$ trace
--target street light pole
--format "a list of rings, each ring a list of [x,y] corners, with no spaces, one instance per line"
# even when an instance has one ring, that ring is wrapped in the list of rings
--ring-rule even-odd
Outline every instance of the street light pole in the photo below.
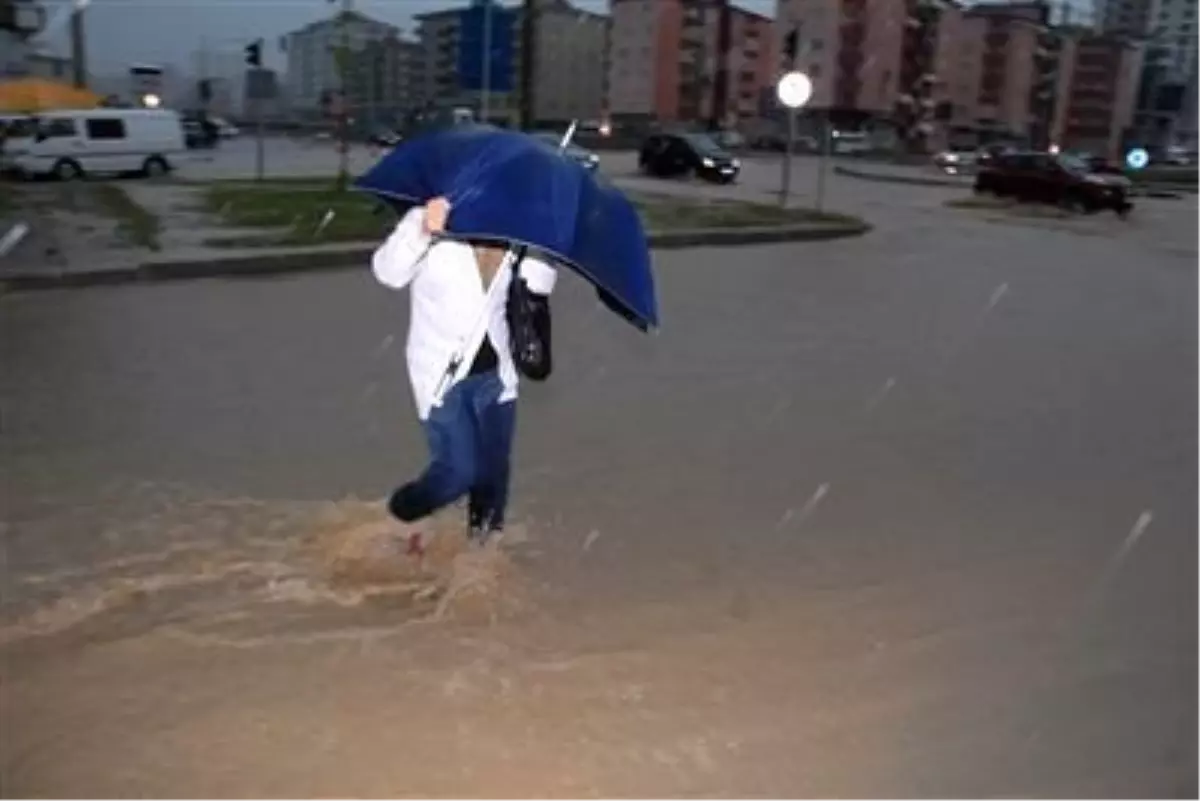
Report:
[[[73,82],[77,88],[86,89],[88,84],[86,56],[86,34],[84,12],[87,3],[76,2],[73,7],[70,21]]]
[[[349,131],[348,121],[349,107],[349,81],[350,39],[349,26],[350,16],[353,10],[353,0],[342,0],[339,15],[340,35],[341,41],[339,57],[334,63],[338,67],[340,91],[340,105],[338,118],[339,140],[339,165],[337,179],[338,190],[345,188],[348,182],[349,162],[349,145],[348,141]]]
[[[788,141],[785,146],[785,156],[783,164],[780,204],[785,207],[789,201],[791,180],[792,140],[795,133],[797,111],[810,101],[813,91],[811,79],[805,73],[793,70],[784,75],[779,81],[776,88],[777,99],[788,109]]]
[[[799,42],[801,27],[797,23],[785,38],[784,48],[789,61],[787,74],[781,79],[777,88],[777,94],[781,103],[787,108],[787,132],[781,181],[780,200],[781,205],[786,206],[790,198],[794,141],[797,133],[797,110],[808,102],[812,90],[811,83],[805,75],[802,80],[790,77],[803,74],[796,71],[799,58]],[[785,88],[785,80],[795,85],[789,89]],[[803,81],[808,81],[806,95],[803,89]]]
[[[787,140],[785,144],[785,152],[783,165],[781,191],[781,205],[786,207],[790,195],[794,140],[797,132],[797,111],[793,108],[787,108]]]

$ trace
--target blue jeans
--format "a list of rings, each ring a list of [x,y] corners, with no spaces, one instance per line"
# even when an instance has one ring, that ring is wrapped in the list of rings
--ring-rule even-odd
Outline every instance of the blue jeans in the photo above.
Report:
[[[504,387],[496,370],[470,376],[453,386],[423,424],[431,456],[430,464],[418,478],[394,491],[389,503],[390,512],[405,523],[420,520],[468,494],[469,525],[476,532],[500,530],[504,524],[507,504],[511,454],[515,424],[515,402],[499,402]]]

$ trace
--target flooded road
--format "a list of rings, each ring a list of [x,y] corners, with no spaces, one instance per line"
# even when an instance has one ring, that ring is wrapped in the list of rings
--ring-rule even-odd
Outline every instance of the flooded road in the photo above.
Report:
[[[657,254],[664,333],[647,338],[613,320],[573,278],[556,299],[557,373],[547,385],[523,387],[514,503],[522,534],[506,545],[486,610],[434,615],[435,603],[370,594],[332,581],[326,544],[385,525],[376,501],[424,461],[402,364],[406,298],[374,287],[366,270],[277,280],[222,281],[0,296],[4,538],[0,643],[4,672],[0,780],[5,796],[618,795],[1196,795],[1196,255],[1148,246],[1148,237],[1106,237],[958,222],[932,211],[855,241]]]

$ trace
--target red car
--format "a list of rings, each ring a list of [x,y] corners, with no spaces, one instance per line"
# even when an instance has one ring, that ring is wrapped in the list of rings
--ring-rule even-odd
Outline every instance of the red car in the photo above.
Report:
[[[1089,213],[1107,209],[1123,217],[1134,207],[1128,198],[1131,182],[1122,175],[1114,175],[1094,171],[1087,163],[1069,156],[1037,152],[1012,152],[997,156],[978,170],[974,187],[976,192],[1014,198],[1019,201],[1047,203]]]

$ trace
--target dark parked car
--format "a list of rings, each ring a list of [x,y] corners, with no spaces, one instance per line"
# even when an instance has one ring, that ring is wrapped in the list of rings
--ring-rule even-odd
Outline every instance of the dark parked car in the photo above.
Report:
[[[975,191],[1005,197],[1012,197],[1020,201],[1049,203],[1089,213],[1101,210],[1111,210],[1124,217],[1133,207],[1127,196],[1131,183],[1125,176],[1094,172],[1085,162],[1066,155],[1035,152],[1012,152],[999,155],[980,168],[975,181]]]
[[[599,157],[594,153],[571,142],[566,149],[567,157],[577,162],[590,171],[595,171],[599,165]],[[562,135],[552,132],[538,132],[531,135],[557,150],[560,146]]]
[[[219,140],[219,136],[214,128],[206,125],[200,119],[183,119],[182,124],[186,148],[191,149],[208,149],[215,148]]]
[[[663,134],[651,135],[642,146],[639,156],[639,168],[646,174],[659,177],[695,176],[712,182],[731,183],[735,181],[740,171],[740,161],[722,148],[709,135],[697,133]]]

